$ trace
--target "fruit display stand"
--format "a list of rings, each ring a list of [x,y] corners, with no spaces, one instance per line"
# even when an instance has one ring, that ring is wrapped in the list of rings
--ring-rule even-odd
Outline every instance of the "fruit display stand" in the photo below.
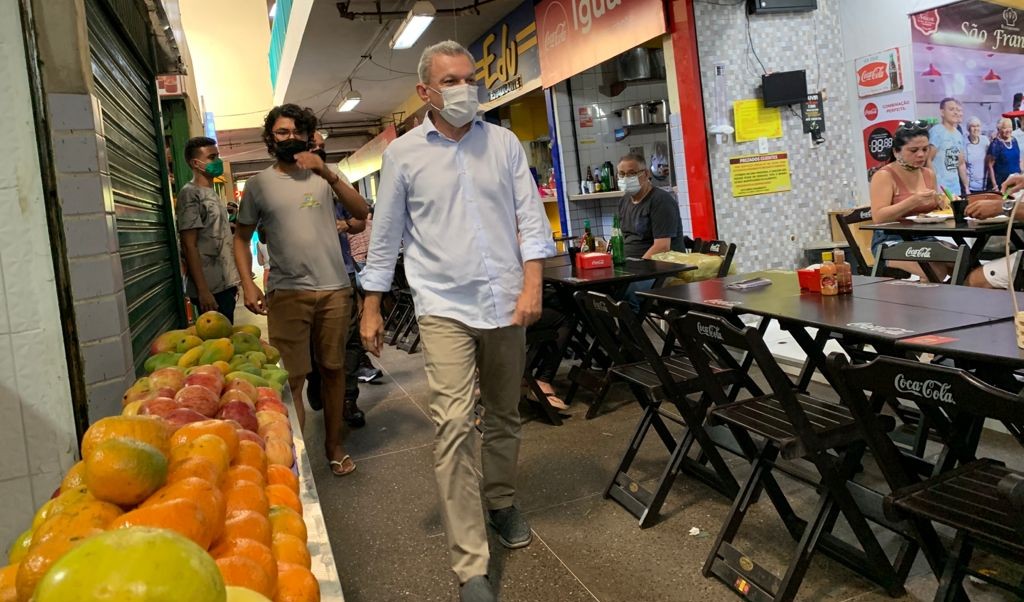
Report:
[[[282,399],[289,408],[289,417],[294,435],[294,447],[295,463],[294,468],[298,471],[301,503],[303,507],[303,515],[308,531],[307,546],[310,552],[312,564],[311,569],[319,582],[322,602],[343,602],[344,598],[329,538],[303,437],[293,407],[293,401],[289,387],[282,389]]]

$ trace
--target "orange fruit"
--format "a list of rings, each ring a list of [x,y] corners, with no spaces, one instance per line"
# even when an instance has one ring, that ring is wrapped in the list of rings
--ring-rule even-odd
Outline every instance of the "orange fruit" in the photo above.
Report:
[[[246,465],[257,469],[262,473],[266,473],[267,467],[267,461],[265,452],[257,443],[250,441],[240,441],[239,446],[238,453],[234,461],[234,465]]]
[[[44,503],[37,511],[33,518],[32,525],[33,529],[37,528],[50,517],[60,514],[69,509],[86,502],[95,501],[95,498],[89,493],[87,487],[83,486],[61,492],[59,496]]]
[[[299,565],[309,569],[311,566],[311,557],[305,541],[293,535],[285,533],[278,533],[273,535],[272,550],[274,557],[278,562],[282,562]]]
[[[0,602],[13,602],[17,600],[16,579],[19,563],[14,563],[0,569]]]
[[[85,480],[91,494],[98,499],[124,506],[133,506],[143,501],[166,482],[167,474],[167,457],[156,448],[143,442],[126,438],[112,438],[97,443],[85,458]]]
[[[214,461],[204,456],[194,456],[181,459],[171,464],[168,470],[167,484],[189,478],[199,478],[209,482],[219,487],[224,478],[224,473]]]
[[[211,541],[217,538],[222,530],[226,513],[225,499],[221,491],[210,482],[197,478],[187,478],[168,485],[160,489],[138,507],[143,508],[155,506],[177,499],[185,499],[190,500],[198,506],[205,518],[210,531],[208,535]]]
[[[298,477],[287,467],[280,465],[269,465],[267,468],[267,485],[282,484],[288,486],[294,493],[299,494],[299,484]]]
[[[294,458],[291,444],[291,440],[285,440],[278,438],[272,437],[266,439],[266,453],[268,464],[273,465],[281,465],[290,468],[294,462]]]
[[[173,530],[197,543],[202,549],[207,549],[213,539],[209,522],[199,505],[194,500],[179,498],[150,506],[138,508],[121,516],[109,525],[110,530],[138,526],[146,526]]]
[[[226,491],[232,489],[238,484],[247,482],[262,486],[266,485],[266,480],[263,474],[257,469],[251,466],[245,465],[236,465],[228,469],[222,489]]]
[[[60,489],[62,493],[68,490],[83,487],[85,487],[85,465],[84,461],[79,461],[70,468],[61,482]]]
[[[53,540],[66,540],[79,539],[106,529],[117,518],[122,515],[121,509],[114,504],[94,500],[76,506],[62,513],[52,516],[41,524],[32,534],[32,544],[29,548],[29,553],[34,546]]]
[[[277,587],[277,592],[274,598],[274,602],[320,602],[319,584],[310,570],[298,565],[284,562],[278,562]]]
[[[276,584],[276,563],[271,548],[254,540],[245,538],[227,540],[210,550],[210,554],[216,559],[235,556],[243,556],[257,563],[264,572],[270,577],[272,584]]]
[[[154,416],[112,416],[101,419],[90,426],[83,437],[81,447],[82,457],[87,458],[95,445],[102,441],[116,437],[132,439],[153,446],[166,455],[169,451],[170,427],[161,418]]]
[[[250,510],[265,515],[269,513],[269,503],[264,488],[254,483],[241,482],[232,489],[225,491],[226,512],[231,513],[241,510]]]
[[[84,538],[56,538],[45,542],[33,545],[26,557],[19,563],[15,580],[15,584],[18,602],[29,602],[38,584],[52,565],[69,550],[80,542]]]
[[[270,547],[272,543],[272,530],[270,522],[266,516],[250,510],[235,511],[228,516],[220,536],[213,547],[232,539],[248,538]]]
[[[273,534],[284,533],[293,535],[305,542],[308,538],[307,529],[302,516],[287,506],[272,506],[268,516]]]
[[[226,586],[236,586],[255,591],[272,600],[275,590],[274,583],[271,578],[256,561],[244,556],[227,556],[215,559]]]
[[[239,439],[234,425],[227,421],[216,419],[211,419],[187,424],[178,429],[171,437],[170,442],[172,448],[187,444],[202,435],[209,434],[220,437],[227,446],[229,458],[233,459],[237,453]]]
[[[302,506],[297,494],[286,485],[280,484],[266,486],[267,499],[271,505],[280,505],[287,506],[301,515],[302,513]]]
[[[228,446],[221,437],[211,434],[202,434],[185,443],[172,448],[170,453],[171,463],[176,462],[184,458],[198,456],[207,458],[214,462],[221,472],[225,472],[232,462]]]
[[[7,560],[9,564],[17,564],[24,558],[32,544],[32,539],[34,535],[34,530],[30,528],[22,532],[10,545],[7,552]],[[268,522],[268,530],[269,528],[269,520]]]

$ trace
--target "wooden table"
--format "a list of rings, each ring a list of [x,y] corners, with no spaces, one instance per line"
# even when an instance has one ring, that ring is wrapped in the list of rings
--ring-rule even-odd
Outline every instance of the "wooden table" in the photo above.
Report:
[[[878,230],[898,235],[906,241],[911,241],[916,238],[930,236],[951,238],[959,245],[967,244],[965,239],[976,239],[975,244],[970,247],[969,259],[972,265],[977,264],[981,253],[991,237],[1005,234],[1007,225],[1005,222],[979,224],[976,220],[969,220],[966,224],[957,225],[951,217],[943,222],[931,223],[919,223],[909,220],[905,220],[876,224],[865,224],[860,227],[865,230]],[[1011,240],[1015,247],[1019,249],[1024,248],[1024,241],[1015,228]]]

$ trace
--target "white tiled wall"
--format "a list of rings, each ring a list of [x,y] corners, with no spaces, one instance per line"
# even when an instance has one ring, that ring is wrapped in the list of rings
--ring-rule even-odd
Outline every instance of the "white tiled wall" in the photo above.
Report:
[[[39,170],[18,4],[17,0],[0,0],[0,79],[0,113],[8,116],[4,130],[9,153],[0,164],[0,503],[0,546],[6,548],[12,538],[28,526],[35,508],[47,499],[73,461],[76,445],[72,408],[56,293]]]

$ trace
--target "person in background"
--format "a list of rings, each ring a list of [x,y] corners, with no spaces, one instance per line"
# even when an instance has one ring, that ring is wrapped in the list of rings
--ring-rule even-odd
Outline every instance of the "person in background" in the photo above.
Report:
[[[635,154],[627,154],[620,159],[617,167],[618,188],[625,193],[619,202],[618,211],[623,237],[626,258],[650,259],[655,254],[667,251],[685,251],[684,236],[678,201],[671,193],[654,186],[644,158]],[[636,293],[651,289],[654,279],[631,283],[623,296],[635,312],[639,312],[640,306]]]
[[[239,212],[234,241],[235,261],[241,273],[251,273],[252,256],[248,245],[257,223],[264,228],[271,267],[266,297],[251,279],[242,281],[245,304],[252,313],[267,314],[270,343],[279,349],[289,380],[297,420],[302,428],[305,414],[302,391],[311,366],[311,340],[322,378],[321,397],[324,401],[325,450],[332,472],[339,477],[349,474],[357,467],[342,445],[342,403],[345,379],[343,350],[351,314],[352,290],[340,251],[334,216],[335,198],[358,220],[367,215],[366,200],[339,176],[330,171],[319,156],[309,152],[317,122],[312,110],[286,103],[271,110],[265,118],[262,137],[269,153],[276,158],[274,164],[248,180]]]
[[[951,194],[956,195],[964,194],[969,188],[966,166],[966,145],[964,136],[959,129],[963,116],[963,109],[959,101],[953,98],[945,98],[939,103],[941,122],[931,127],[929,134],[930,148],[928,160],[935,174],[939,192],[943,192],[943,188],[948,189]]]
[[[357,284],[357,292],[361,302],[363,296],[359,273],[365,266],[372,226],[373,206],[369,208],[370,213],[364,221],[365,227],[362,231],[357,233],[349,232],[348,237],[351,255],[356,269],[355,280]],[[375,366],[362,344],[360,336],[355,336],[359,342],[358,367],[356,371],[356,377],[360,383],[372,383],[383,376],[383,371]],[[361,316],[361,306],[359,312]]]
[[[986,262],[981,266],[974,269],[968,274],[965,283],[969,286],[1006,289],[1009,285],[1009,267],[1015,266],[1021,252],[1019,250],[1007,259],[1005,256]],[[987,219],[1001,215],[1005,215],[1018,222],[1024,221],[1024,207],[1015,205],[1013,199],[1004,200],[1000,198],[993,199],[980,199],[970,202],[966,209],[966,215],[979,219]],[[1014,174],[1007,177],[1003,182],[1000,190],[1007,196],[1024,192],[1024,177],[1019,174]]]
[[[981,135],[981,121],[976,117],[971,117],[968,122],[968,131],[966,143],[966,166],[968,174],[968,193],[982,192],[991,189],[986,184],[988,180],[988,168],[986,160],[989,146],[989,140]]]
[[[1014,94],[1012,101],[1012,111],[1015,112],[1021,110],[1021,107],[1024,102],[1024,93],[1018,92]],[[1015,117],[1013,121],[1015,130],[1024,129],[1024,121],[1019,117]]]
[[[200,312],[219,311],[233,323],[237,295],[240,278],[232,254],[232,232],[227,208],[213,188],[213,179],[224,172],[216,141],[207,137],[196,137],[187,141],[184,152],[186,161],[193,173],[193,179],[183,186],[177,195],[176,220],[181,239],[182,253],[187,269],[186,292],[192,303]]]
[[[525,329],[541,316],[543,259],[555,254],[551,230],[522,144],[511,131],[478,118],[479,103],[475,59],[461,44],[446,40],[425,49],[419,61],[417,94],[430,108],[422,124],[391,143],[384,152],[367,264],[360,276],[366,295],[360,330],[366,349],[379,357],[382,346],[381,296],[390,290],[400,246],[404,245],[404,265],[414,299],[431,397],[429,411],[435,426],[435,467],[452,566],[460,584],[462,602],[491,602],[497,599],[488,576],[489,550],[486,523],[492,525],[505,548],[522,548],[532,542],[532,530],[514,502],[521,426],[518,409],[525,358]],[[481,480],[474,471],[474,373],[478,367],[484,412],[482,423]],[[481,507],[481,493],[487,509],[486,520]]]
[[[994,189],[1000,189],[1003,183],[1011,174],[1020,173],[1022,170],[1020,146],[1012,135],[1012,124],[1009,118],[1002,118],[997,122],[996,135],[989,146],[987,164],[990,179]]]
[[[928,131],[925,122],[904,122],[894,133],[891,162],[876,172],[870,183],[872,221],[877,224],[895,221],[910,216],[945,208],[944,196],[937,189],[935,172],[927,166],[930,144]],[[904,240],[898,235],[877,230],[872,235],[871,248],[876,257],[880,248],[898,243]],[[924,281],[927,277],[918,264],[910,262],[889,262],[888,266],[918,275]],[[949,272],[945,264],[931,263],[937,277],[944,278]],[[914,240],[937,240],[933,237],[921,237]]]

